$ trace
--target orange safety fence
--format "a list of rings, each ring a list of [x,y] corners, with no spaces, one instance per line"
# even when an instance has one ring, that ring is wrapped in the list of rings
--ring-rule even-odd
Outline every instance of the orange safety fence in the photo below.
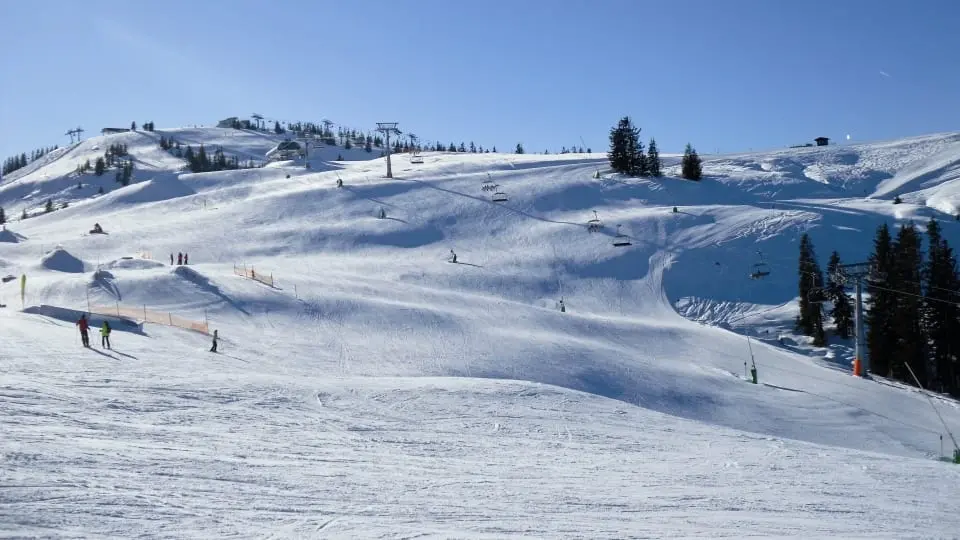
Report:
[[[255,280],[271,287],[275,287],[275,282],[272,273],[267,274],[260,271],[256,271],[254,267],[247,267],[246,265],[238,266],[235,263],[234,268],[234,274],[240,276]]]
[[[159,324],[186,329],[209,335],[210,334],[208,322],[204,321],[203,322],[195,321],[172,315],[170,312],[159,312],[148,310],[146,306],[138,308],[116,305],[114,306],[94,306],[90,307],[90,314],[109,315],[114,315],[120,317],[126,317],[143,322]]]

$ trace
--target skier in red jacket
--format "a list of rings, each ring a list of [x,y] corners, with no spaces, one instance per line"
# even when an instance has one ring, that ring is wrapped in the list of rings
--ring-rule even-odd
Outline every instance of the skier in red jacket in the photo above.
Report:
[[[79,328],[81,335],[83,347],[89,347],[89,339],[88,332],[89,326],[88,321],[85,314],[82,314],[81,318],[75,323]]]

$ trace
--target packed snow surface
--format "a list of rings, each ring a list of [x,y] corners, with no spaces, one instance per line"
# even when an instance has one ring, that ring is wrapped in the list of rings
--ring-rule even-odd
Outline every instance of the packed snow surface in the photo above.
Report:
[[[949,438],[929,403],[933,401],[951,429],[960,432],[960,404],[886,380],[851,377],[849,341],[816,350],[793,334],[798,236],[809,231],[822,259],[836,248],[848,263],[866,258],[876,225],[939,217],[952,220],[960,200],[954,182],[959,136],[946,134],[873,144],[706,157],[702,183],[680,180],[677,156],[667,156],[664,179],[630,179],[611,174],[602,154],[528,155],[425,153],[423,165],[394,154],[394,179],[385,179],[383,157],[328,148],[306,169],[301,159],[256,169],[192,174],[155,144],[162,134],[259,160],[279,138],[251,132],[200,128],[96,137],[56,152],[0,183],[0,203],[10,216],[33,215],[6,225],[19,241],[0,243],[0,274],[28,277],[23,305],[17,278],[0,284],[0,476],[0,532],[16,536],[341,537],[588,537],[939,537],[960,531],[959,467],[935,459],[949,452]],[[153,322],[114,326],[111,349],[81,347],[73,316],[90,306],[153,321],[156,314],[208,323],[222,338],[214,354],[209,335]],[[126,143],[141,175],[127,187],[73,171],[114,142]],[[747,278],[759,260],[772,272],[762,281]],[[70,206],[43,215],[44,202],[51,198]],[[752,354],[761,384],[745,382]],[[960,242],[952,221],[944,225],[949,241]],[[189,255],[189,267],[169,264],[179,253]],[[618,228],[631,245],[612,246]],[[600,219],[601,231],[588,233],[587,221]],[[88,234],[95,222],[110,234]]]

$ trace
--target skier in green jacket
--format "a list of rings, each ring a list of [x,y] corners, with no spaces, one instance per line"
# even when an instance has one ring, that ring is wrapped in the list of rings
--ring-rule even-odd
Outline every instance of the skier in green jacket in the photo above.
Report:
[[[108,349],[111,349],[109,338],[110,332],[111,334],[111,329],[108,322],[105,320],[100,330],[102,338],[102,346]]]

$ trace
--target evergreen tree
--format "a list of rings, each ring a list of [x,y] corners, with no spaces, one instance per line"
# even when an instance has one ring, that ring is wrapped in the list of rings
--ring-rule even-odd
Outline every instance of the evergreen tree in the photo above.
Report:
[[[196,159],[198,170],[197,172],[205,172],[210,170],[210,162],[206,152],[203,144],[201,143],[197,152]]]
[[[199,169],[195,154],[192,148],[192,146],[188,145],[184,152],[183,158],[188,162],[189,168],[192,172],[199,172]]]
[[[817,260],[813,244],[808,234],[804,233],[801,238],[798,275],[799,301],[800,312],[797,321],[797,328],[804,334],[813,337],[813,345],[818,346],[824,346],[826,342],[823,321],[822,302],[824,284],[821,270]]]
[[[455,144],[451,142],[447,148],[447,151],[450,152],[456,152],[456,148]]]
[[[495,147],[494,145],[491,151],[493,153],[497,153],[496,145]]]
[[[515,150],[515,153],[518,154],[523,154],[525,153],[522,143],[517,143]]]
[[[471,153],[477,153],[477,148],[473,141],[471,141],[469,147],[470,154]]]
[[[44,211],[45,213],[49,213],[54,211],[54,206],[52,200],[53,199],[47,199],[46,203],[45,204]]]
[[[699,181],[702,177],[702,161],[699,157],[695,149],[688,143],[686,146],[682,160],[681,169],[681,176],[686,179],[690,180]]]
[[[345,149],[349,150],[353,148],[353,144],[352,144],[350,139],[348,137],[345,141],[344,146]]]
[[[894,265],[893,272],[894,281],[886,286],[900,292],[895,296],[896,306],[894,313],[894,327],[896,331],[897,345],[891,370],[892,376],[907,383],[912,382],[912,378],[903,364],[908,362],[922,385],[927,385],[924,337],[921,324],[922,314],[922,289],[921,282],[922,256],[920,235],[914,224],[911,222],[899,229],[893,248]]]
[[[100,186],[97,193],[99,194],[103,194],[104,192],[104,190],[102,186]]]
[[[838,251],[833,251],[829,260],[827,270],[828,275],[825,293],[826,299],[833,304],[830,315],[834,322],[837,336],[844,339],[851,337],[854,325],[852,299],[846,294],[844,283],[837,278],[841,264],[841,260]]]
[[[651,138],[647,150],[647,164],[649,172],[649,176],[657,178],[662,176],[662,164],[656,144],[655,139]]]
[[[632,176],[646,177],[649,176],[649,166],[647,157],[644,151],[642,142],[640,142],[638,137],[636,142],[636,146],[633,153],[634,157],[632,168]]]
[[[274,130],[275,134],[280,134],[284,133],[284,131],[279,122],[280,121],[275,121],[275,123]]]
[[[368,138],[364,147],[365,152],[370,153],[372,153],[372,139]]]
[[[871,279],[867,281],[866,290],[868,296],[865,320],[867,328],[867,351],[871,371],[882,376],[889,376],[897,341],[894,326],[894,312],[896,308],[896,301],[893,271],[894,257],[892,239],[887,224],[882,224],[877,230],[874,242],[874,250],[869,259],[873,270]]]
[[[635,128],[629,116],[625,116],[618,122],[617,126],[610,130],[610,149],[607,155],[612,169],[616,172],[631,175],[635,174],[637,167],[637,148],[639,137],[639,129]]]
[[[29,218],[29,216],[26,209],[23,209],[21,216],[21,220],[24,220]]]
[[[1,206],[0,209],[0,224],[5,224],[6,222],[5,212],[3,208]]]
[[[135,121],[134,120],[131,124],[131,131],[135,131],[137,130],[137,126]]]
[[[97,157],[95,164],[95,171],[94,171],[97,176],[101,176],[104,174],[106,167],[105,161],[103,157]]]
[[[467,150],[465,145],[464,142],[461,142],[458,148],[458,152],[462,153],[466,153]]]
[[[942,238],[941,226],[934,218],[927,223],[928,255],[922,272],[925,291],[923,301],[923,328],[926,335],[929,383],[934,390],[958,395],[960,391],[958,380],[960,373],[957,368],[960,340],[960,311],[956,303],[958,299],[956,292],[960,287],[956,258],[946,240]]]

